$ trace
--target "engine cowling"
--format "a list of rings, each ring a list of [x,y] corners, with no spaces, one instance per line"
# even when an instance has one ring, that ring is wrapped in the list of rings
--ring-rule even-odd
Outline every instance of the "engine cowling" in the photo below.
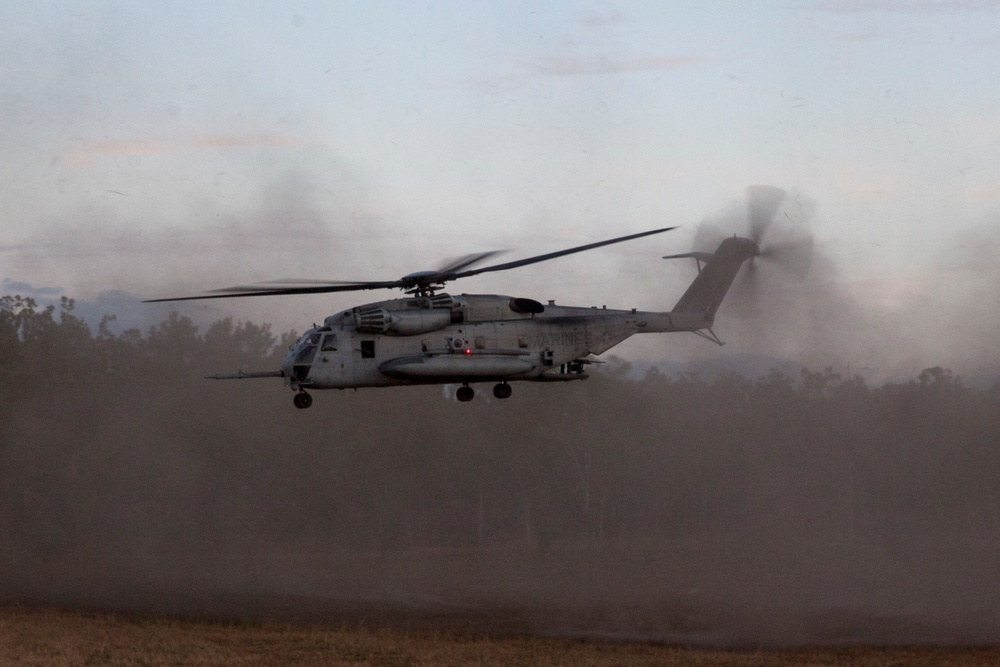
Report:
[[[354,314],[355,326],[358,332],[367,333],[384,334],[406,336],[419,334],[442,329],[451,323],[451,310],[438,308],[391,312],[384,308],[378,307],[369,307],[356,310]]]

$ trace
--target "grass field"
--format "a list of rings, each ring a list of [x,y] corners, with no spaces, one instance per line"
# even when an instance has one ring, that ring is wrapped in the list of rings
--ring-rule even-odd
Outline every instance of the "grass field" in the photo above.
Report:
[[[58,667],[77,665],[257,665],[577,665],[724,665],[728,666],[781,665],[867,665],[880,667],[910,665],[1000,665],[1000,648],[869,647],[726,651],[656,644],[552,638],[464,629],[449,623],[437,628],[429,621],[408,629],[393,623],[368,622],[364,617],[330,623],[314,622],[291,623],[272,621],[239,622],[10,606],[0,608],[0,665],[40,665]]]

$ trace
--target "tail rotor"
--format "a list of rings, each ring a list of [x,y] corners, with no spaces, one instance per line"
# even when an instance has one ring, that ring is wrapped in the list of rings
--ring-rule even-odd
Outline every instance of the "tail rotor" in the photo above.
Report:
[[[738,277],[732,292],[732,300],[740,304],[744,314],[755,315],[759,312],[762,299],[762,283],[771,282],[774,267],[787,276],[797,280],[804,279],[809,271],[813,253],[813,238],[807,228],[812,211],[797,198],[790,198],[787,192],[774,186],[757,185],[747,188],[745,212],[731,211],[713,220],[702,223],[695,234],[694,249],[695,253],[713,253],[724,238],[742,233],[757,246],[757,250]]]

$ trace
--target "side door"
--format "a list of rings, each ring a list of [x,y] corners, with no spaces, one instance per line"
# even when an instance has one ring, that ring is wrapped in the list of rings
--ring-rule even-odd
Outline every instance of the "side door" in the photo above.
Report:
[[[379,363],[384,360],[385,356],[384,344],[387,338],[376,335],[368,334],[360,334],[350,339],[350,371],[352,380],[360,386],[376,386],[383,383],[386,378],[378,370]]]
[[[349,386],[351,375],[351,356],[349,347],[350,341],[348,337],[343,336],[338,332],[328,332],[323,334],[314,359],[312,376],[315,381],[326,386],[337,387]]]

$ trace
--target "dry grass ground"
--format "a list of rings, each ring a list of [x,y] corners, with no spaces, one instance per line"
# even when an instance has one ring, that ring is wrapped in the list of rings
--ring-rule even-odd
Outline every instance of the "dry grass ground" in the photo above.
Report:
[[[98,613],[8,606],[0,608],[0,665],[38,665],[64,667],[79,665],[257,665],[553,665],[594,666],[683,665],[770,666],[793,665],[867,665],[880,667],[910,665],[1000,665],[1000,648],[860,647],[747,651],[722,651],[655,644],[545,638],[428,628],[372,627],[363,622],[333,624],[311,623],[292,624],[269,621],[239,623],[124,614]]]

